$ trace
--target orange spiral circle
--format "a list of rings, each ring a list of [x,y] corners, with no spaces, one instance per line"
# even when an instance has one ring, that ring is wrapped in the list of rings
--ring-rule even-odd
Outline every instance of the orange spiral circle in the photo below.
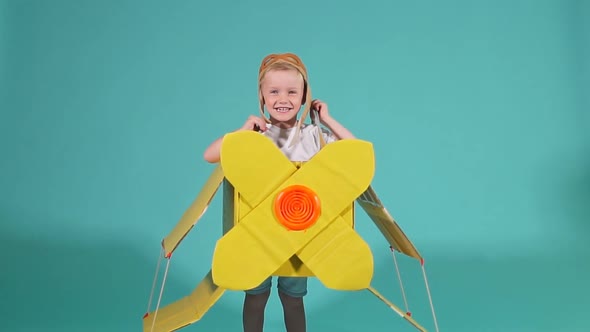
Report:
[[[291,230],[303,230],[314,224],[319,217],[321,210],[319,196],[309,188],[301,185],[292,185],[280,191],[275,200],[274,208],[275,216],[284,226]]]

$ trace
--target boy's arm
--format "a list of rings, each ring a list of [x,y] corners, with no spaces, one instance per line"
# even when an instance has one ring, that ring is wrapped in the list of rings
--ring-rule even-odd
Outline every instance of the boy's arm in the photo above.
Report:
[[[330,116],[326,116],[322,118],[322,120],[323,124],[331,131],[338,140],[345,139],[355,139],[355,136],[346,128],[333,118]]]
[[[210,163],[216,163],[220,161],[220,153],[221,145],[223,140],[223,136],[217,139],[212,143],[209,145],[205,151],[203,156],[206,161]]]
[[[208,146],[203,155],[203,157],[207,162],[212,163],[216,163],[220,161],[220,152],[223,139],[223,136],[217,139],[212,143]],[[267,129],[265,120],[260,117],[250,116],[247,120],[242,127],[234,131],[234,132],[246,130],[254,130],[258,128],[262,131],[266,131]]]

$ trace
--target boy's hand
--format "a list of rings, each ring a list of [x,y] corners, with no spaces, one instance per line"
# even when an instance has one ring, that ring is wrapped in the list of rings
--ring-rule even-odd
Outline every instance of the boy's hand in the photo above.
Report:
[[[320,122],[330,130],[338,140],[343,139],[355,139],[354,135],[347,129],[343,126],[329,114],[329,112],[327,104],[317,99],[312,101],[311,108],[317,110],[319,113],[320,118]]]
[[[311,108],[317,110],[320,116],[320,121],[325,121],[325,120],[330,118],[330,116],[328,106],[326,103],[317,99],[312,101]]]
[[[239,130],[240,131],[248,130],[263,131],[263,132],[267,130],[266,122],[263,118],[251,115],[244,124]]]

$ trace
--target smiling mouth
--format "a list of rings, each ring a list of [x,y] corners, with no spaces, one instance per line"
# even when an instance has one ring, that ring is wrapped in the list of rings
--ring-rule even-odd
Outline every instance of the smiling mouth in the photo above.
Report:
[[[291,110],[291,108],[283,107],[279,107],[281,108],[275,108],[275,112],[276,111],[280,113],[285,113]]]

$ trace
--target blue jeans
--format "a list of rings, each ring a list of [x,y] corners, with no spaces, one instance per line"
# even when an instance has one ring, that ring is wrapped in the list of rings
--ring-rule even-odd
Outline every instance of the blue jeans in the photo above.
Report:
[[[307,277],[278,277],[278,284],[277,288],[283,293],[289,296],[294,297],[304,297],[307,293]],[[244,291],[248,294],[257,295],[263,293],[270,290],[272,283],[272,277],[269,277],[258,286],[252,289]]]

